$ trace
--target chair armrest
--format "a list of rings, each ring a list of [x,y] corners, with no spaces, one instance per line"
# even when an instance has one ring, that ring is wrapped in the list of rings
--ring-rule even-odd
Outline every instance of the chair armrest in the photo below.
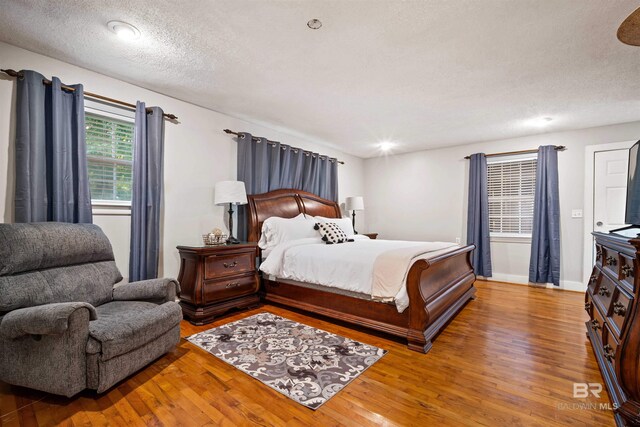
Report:
[[[13,310],[5,315],[0,322],[0,334],[3,338],[14,339],[24,335],[56,335],[63,334],[69,327],[69,320],[72,314],[77,310],[85,309],[89,311],[90,320],[97,320],[97,314],[95,308],[90,304],[82,302],[69,302],[67,303],[55,303]]]
[[[165,279],[152,279],[129,283],[114,287],[113,292],[113,299],[122,301],[139,300],[161,303],[167,302],[175,300],[180,291],[179,283],[176,280],[164,278]]]

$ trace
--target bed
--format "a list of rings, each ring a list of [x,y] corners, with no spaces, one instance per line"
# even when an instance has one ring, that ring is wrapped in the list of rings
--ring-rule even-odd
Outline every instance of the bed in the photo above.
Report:
[[[409,306],[400,313],[395,304],[360,298],[322,286],[263,275],[261,292],[266,301],[321,315],[396,336],[406,340],[409,349],[424,353],[431,349],[433,340],[449,322],[475,294],[475,276],[469,259],[474,246],[454,246],[448,250],[435,252],[429,259],[419,259],[413,263],[406,274],[406,291]],[[248,241],[255,242],[260,241],[262,226],[265,220],[272,217],[293,218],[303,214],[317,217],[342,218],[341,210],[337,203],[300,190],[283,189],[256,195],[248,195]]]

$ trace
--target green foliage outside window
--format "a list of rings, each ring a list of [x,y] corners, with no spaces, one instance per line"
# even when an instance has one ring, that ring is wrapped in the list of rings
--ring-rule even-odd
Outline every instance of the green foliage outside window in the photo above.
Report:
[[[130,201],[132,188],[133,148],[133,123],[87,113],[85,117],[88,167],[91,194],[92,200],[125,201]]]

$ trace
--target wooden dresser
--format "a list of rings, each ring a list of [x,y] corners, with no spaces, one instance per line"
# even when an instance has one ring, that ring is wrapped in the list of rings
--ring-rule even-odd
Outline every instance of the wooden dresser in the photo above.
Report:
[[[594,232],[596,243],[596,260],[585,297],[585,308],[591,318],[586,324],[588,336],[591,342],[597,361],[614,407],[616,421],[617,425],[640,425],[640,314],[638,307],[640,280],[640,251],[640,238],[627,238],[613,234]]]
[[[189,246],[178,246],[181,260],[180,271],[178,278],[181,288],[180,299],[184,317],[197,326],[211,322],[216,317],[231,309],[259,305],[258,291],[259,287],[259,278],[256,268],[257,245],[253,243],[246,244],[195,247]]]

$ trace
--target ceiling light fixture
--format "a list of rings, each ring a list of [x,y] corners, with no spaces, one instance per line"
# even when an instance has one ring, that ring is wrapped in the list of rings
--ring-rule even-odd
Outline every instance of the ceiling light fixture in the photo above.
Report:
[[[396,144],[392,142],[388,141],[384,141],[383,143],[382,141],[379,145],[380,150],[387,152],[394,148]]]
[[[119,21],[110,21],[107,25],[109,29],[121,38],[125,40],[134,40],[139,38],[141,33],[137,28],[132,25],[125,22]]]
[[[554,119],[551,117],[539,117],[527,121],[527,124],[531,126],[540,127],[545,127],[549,125]]]
[[[312,19],[307,22],[307,26],[311,29],[316,30],[321,28],[322,27],[322,23],[320,20],[316,19]]]

